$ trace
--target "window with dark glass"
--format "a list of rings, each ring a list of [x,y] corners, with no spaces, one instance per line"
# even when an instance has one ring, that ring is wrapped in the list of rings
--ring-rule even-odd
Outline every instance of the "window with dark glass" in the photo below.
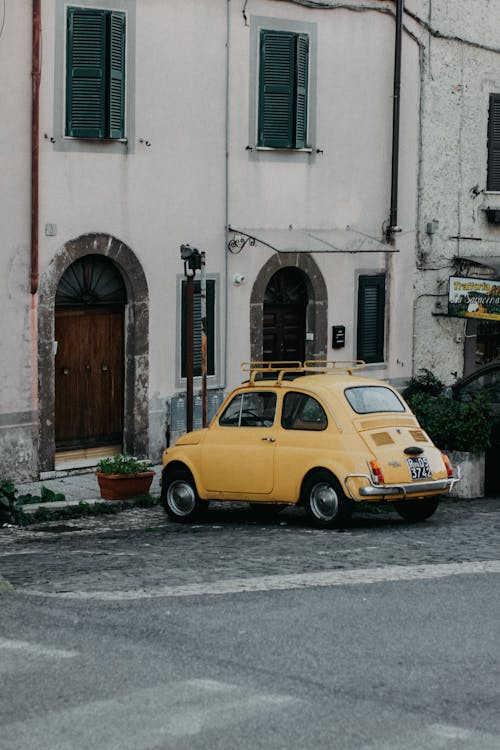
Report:
[[[292,149],[298,149],[307,147],[309,43],[309,35],[282,31],[262,30],[260,34],[259,100],[258,115],[258,145],[262,147]]]
[[[500,94],[490,94],[489,109],[488,142],[488,158],[487,181],[487,190],[491,191],[500,192]]]
[[[215,280],[206,279],[206,309],[207,357],[207,375],[215,375]],[[202,335],[201,312],[201,284],[200,280],[194,280],[194,295],[193,316],[194,320],[193,331],[193,350],[194,354],[193,371],[193,376],[201,376],[201,351]],[[181,372],[182,377],[186,377],[186,328],[185,324],[186,314],[186,280],[182,281],[182,324],[181,347],[181,361],[182,365]]]
[[[320,403],[315,399],[309,395],[297,392],[288,392],[284,398],[281,422],[283,428],[293,430],[322,430],[326,428],[328,423],[326,414]]]
[[[238,394],[233,398],[224,411],[219,419],[219,426],[258,427],[271,427],[274,422],[276,407],[276,394],[269,392],[254,391],[249,393]]]
[[[367,363],[384,362],[385,296],[385,275],[367,275],[359,277],[358,297],[357,346],[357,358],[363,360]]]
[[[101,139],[121,139],[125,137],[125,25],[126,21],[124,13],[98,9],[68,7],[67,13],[66,98],[66,119],[65,134],[71,137]]]

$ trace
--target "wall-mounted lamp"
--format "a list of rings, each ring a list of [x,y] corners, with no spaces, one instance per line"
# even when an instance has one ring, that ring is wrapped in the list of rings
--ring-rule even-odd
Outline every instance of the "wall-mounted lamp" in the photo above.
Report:
[[[184,244],[180,246],[181,259],[184,261],[184,271],[186,276],[194,276],[195,271],[201,269],[201,255],[199,250],[188,244]]]

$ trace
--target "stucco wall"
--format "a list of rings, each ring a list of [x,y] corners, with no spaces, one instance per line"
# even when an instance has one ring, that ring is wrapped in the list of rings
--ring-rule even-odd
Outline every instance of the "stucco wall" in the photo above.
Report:
[[[9,477],[15,472],[24,477],[30,476],[36,468],[36,451],[33,438],[37,420],[36,387],[36,355],[32,347],[32,335],[36,320],[29,293],[30,215],[30,146],[31,68],[30,64],[31,36],[31,18],[27,11],[28,3],[24,2],[13,8],[6,7],[4,20],[0,9],[0,23],[3,27],[0,43],[0,86],[2,106],[2,117],[0,145],[0,209],[1,227],[0,254],[2,265],[0,280],[1,313],[0,318],[0,339],[2,343],[0,362],[0,477]]]
[[[464,371],[464,321],[440,316],[447,311],[448,278],[458,270],[454,257],[474,257],[484,261],[490,255],[498,255],[499,230],[488,223],[482,208],[498,199],[484,193],[486,186],[488,103],[489,92],[500,91],[500,48],[496,31],[499,9],[495,3],[479,0],[473,4],[452,0],[435,0],[431,3],[408,1],[407,8],[418,11],[427,28],[422,24],[414,26],[422,47],[422,144],[420,170],[419,231],[417,238],[417,266],[414,370],[425,367],[449,384]],[[426,230],[428,222],[435,222],[435,232],[429,235]]]
[[[379,242],[389,212],[394,31],[393,2],[370,1],[334,3],[322,10],[279,0],[251,0],[242,15],[242,3],[199,0],[110,1],[104,5],[127,11],[129,43],[129,142],[125,145],[69,141],[62,136],[64,43],[63,0],[42,3],[42,73],[40,95],[40,270],[42,283],[53,273],[54,259],[63,257],[76,238],[96,234],[126,245],[141,264],[149,295],[148,374],[149,453],[156,459],[163,445],[169,399],[184,387],[179,378],[179,288],[182,272],[179,244],[189,242],[207,252],[207,271],[218,278],[217,333],[219,368],[213,386],[231,386],[242,380],[238,364],[250,356],[250,301],[254,283],[273,252],[260,243],[226,259],[225,222],[242,227],[350,228]],[[0,251],[6,272],[2,277],[2,326],[9,355],[1,359],[0,468],[11,469],[19,457],[26,468],[14,470],[33,474],[37,470],[37,297],[32,301],[29,290],[31,4],[24,1],[10,5],[0,47],[3,104],[11,116],[2,120],[2,225],[4,229]],[[388,272],[387,362],[372,373],[400,382],[412,373],[413,295],[420,139],[420,51],[425,42],[425,29],[408,18],[403,47],[399,223],[403,230],[397,237],[395,255],[331,253],[313,255],[327,289],[327,358],[355,357],[356,286],[359,273]],[[248,150],[253,87],[256,73],[256,31],[259,18],[314,27],[314,139],[312,154],[260,154]],[[421,188],[421,216],[435,215],[445,191],[438,168],[428,197]],[[330,329],[333,324],[346,324],[346,348],[338,353],[331,348]],[[443,145],[435,151],[430,137],[421,167],[422,181],[445,149]],[[230,8],[229,95],[226,121],[226,11]],[[430,85],[427,81],[426,115],[434,117]],[[449,124],[453,133],[453,105],[458,95],[450,93]],[[231,282],[234,273],[243,273],[247,282],[237,287]],[[434,324],[417,321],[422,325],[435,337]],[[50,223],[57,233],[47,236],[45,229]],[[457,203],[450,198],[447,213]]]

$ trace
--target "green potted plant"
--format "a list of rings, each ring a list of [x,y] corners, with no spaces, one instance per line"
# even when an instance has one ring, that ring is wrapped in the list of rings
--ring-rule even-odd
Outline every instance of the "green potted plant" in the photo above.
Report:
[[[485,451],[490,447],[493,422],[491,403],[485,393],[478,393],[467,402],[462,402],[454,398],[452,389],[447,387],[428,370],[421,370],[421,375],[411,378],[403,395],[421,425],[436,445],[448,455],[452,463],[460,466],[462,478],[452,494],[462,497],[479,497],[484,495]]]
[[[97,466],[96,474],[102,499],[111,500],[121,500],[148,493],[154,476],[154,471],[149,468],[152,463],[148,460],[139,460],[129,455],[119,454],[118,455],[101,459]]]

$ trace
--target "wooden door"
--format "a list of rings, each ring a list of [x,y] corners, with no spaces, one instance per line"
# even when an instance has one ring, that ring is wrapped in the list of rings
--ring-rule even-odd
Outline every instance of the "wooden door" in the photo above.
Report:
[[[268,361],[288,361],[297,360],[302,362],[305,358],[305,331],[306,309],[303,304],[265,304],[263,315],[263,360]]]
[[[110,444],[121,444],[123,431],[124,331],[123,309],[89,308],[83,309],[56,309],[55,336],[58,345],[55,363],[55,436],[57,449],[86,448]]]

